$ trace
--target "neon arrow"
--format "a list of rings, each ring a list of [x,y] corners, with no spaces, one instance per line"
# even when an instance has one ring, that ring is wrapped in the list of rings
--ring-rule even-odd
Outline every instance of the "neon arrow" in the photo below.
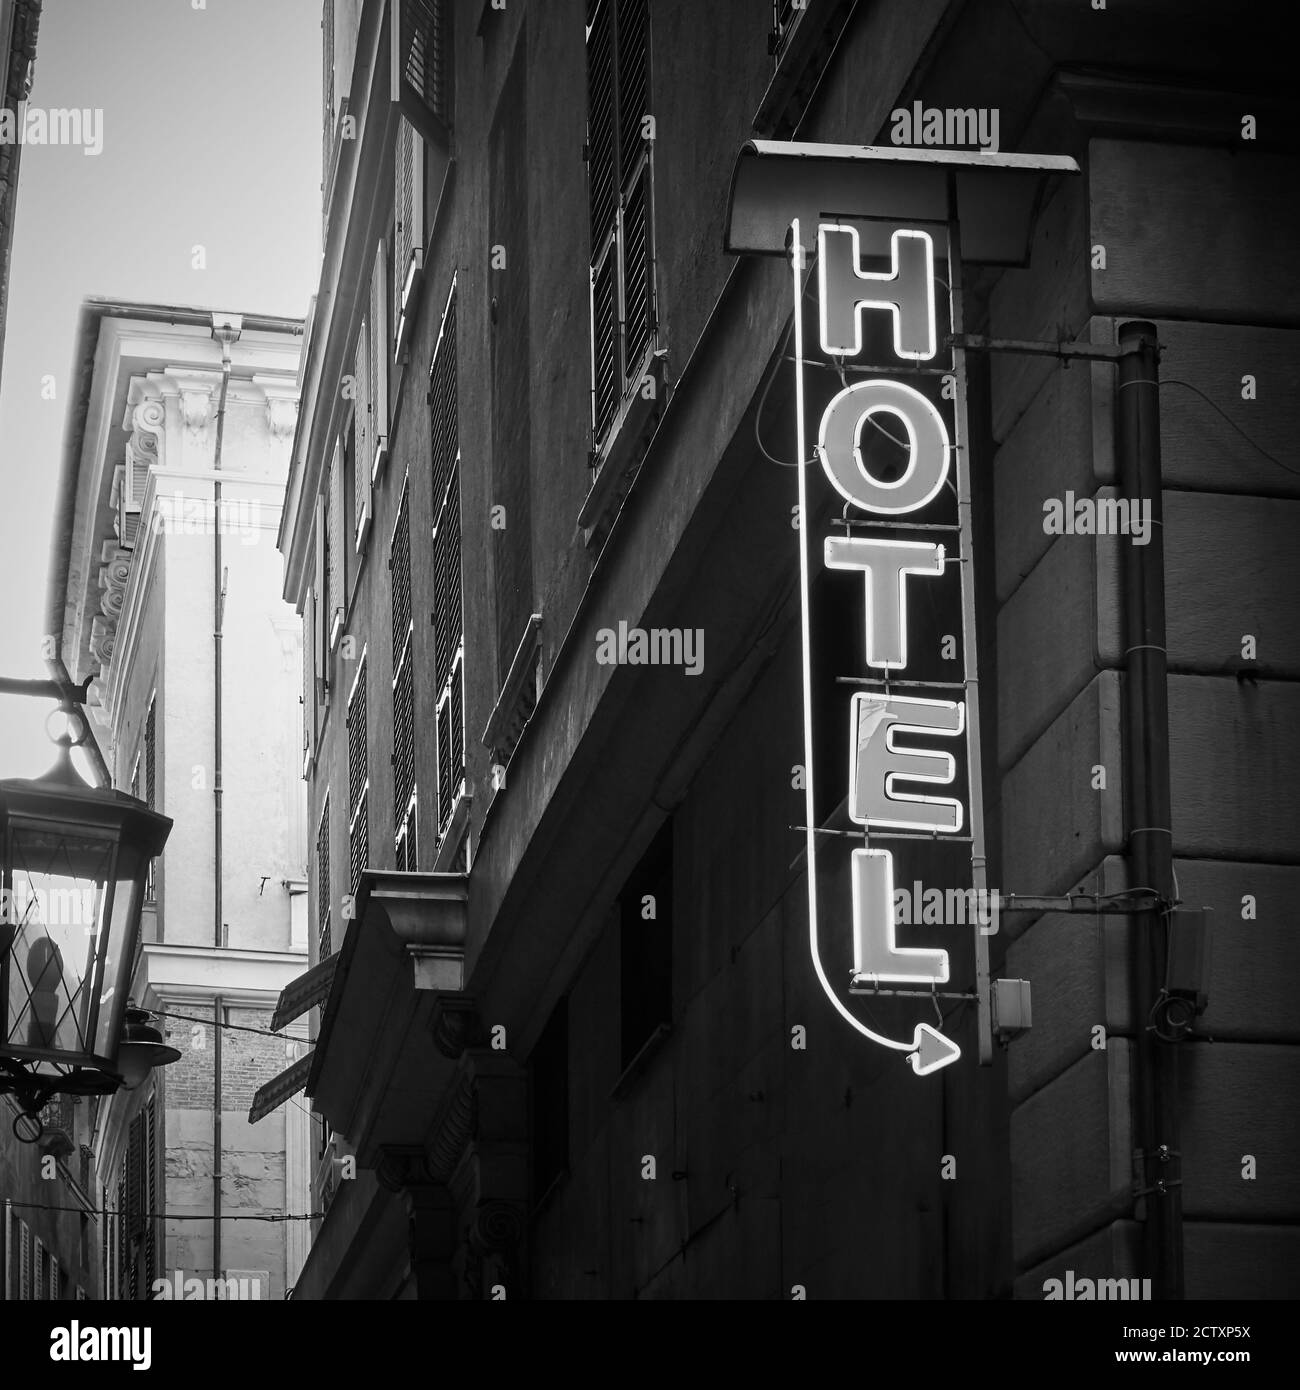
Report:
[[[961,1054],[960,1048],[950,1039],[927,1024],[917,1024],[913,1041],[913,1049],[907,1058],[917,1076],[927,1075],[957,1060]]]
[[[803,710],[805,755],[805,812],[809,898],[809,928],[810,950],[817,978],[830,1003],[854,1029],[878,1045],[909,1054],[908,1060],[917,1076],[932,1074],[961,1056],[960,1047],[928,1024],[917,1025],[911,1042],[892,1039],[868,1028],[847,1009],[828,981],[820,956],[817,926],[816,888],[817,884],[812,742],[811,660],[809,634],[810,586],[807,536],[809,513],[807,499],[803,370],[802,289],[799,281],[804,259],[798,218],[792,221],[792,261],[794,293],[794,340],[796,363],[796,392],[797,462],[800,532],[800,581],[803,632],[802,655]]]

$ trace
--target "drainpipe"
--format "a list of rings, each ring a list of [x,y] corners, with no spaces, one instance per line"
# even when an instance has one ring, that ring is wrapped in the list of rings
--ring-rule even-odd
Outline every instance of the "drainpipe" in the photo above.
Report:
[[[213,1102],[214,1125],[213,1190],[213,1234],[212,1243],[214,1280],[222,1277],[222,1106],[222,1042],[225,1019],[224,997],[217,995],[214,1000],[214,1079]]]
[[[222,377],[216,423],[216,436],[214,456],[213,636],[214,642],[214,757],[213,780],[214,810],[214,945],[218,950],[224,946],[223,917],[223,803],[222,780],[223,746],[223,627],[226,580],[224,569],[220,511],[222,496],[220,476],[227,397],[231,368],[230,346],[238,337],[238,330],[214,325],[213,336],[222,346]]]
[[[213,495],[214,501],[213,532],[214,748],[213,788],[214,804],[214,948],[225,947],[223,913],[223,630],[227,575],[223,563],[221,515],[221,467],[227,397],[232,365],[230,348],[240,335],[241,327],[239,319],[227,319],[219,324],[214,314],[212,336],[222,347],[222,377],[216,421]],[[213,1179],[213,1278],[222,1277],[222,1046],[224,1007],[220,994],[214,1000]]]
[[[1150,911],[1129,918],[1135,1055],[1133,1107],[1136,1187],[1145,1202],[1144,1263],[1156,1299],[1174,1300],[1183,1298],[1183,1249],[1177,1045],[1161,1041],[1154,1030],[1152,1012],[1165,982],[1170,913],[1175,900],[1172,842],[1157,334],[1154,324],[1137,320],[1121,325],[1119,336],[1117,460],[1121,495],[1134,504],[1150,500],[1150,543],[1124,546],[1125,691],[1123,704],[1124,774],[1132,887],[1155,889],[1156,898]]]

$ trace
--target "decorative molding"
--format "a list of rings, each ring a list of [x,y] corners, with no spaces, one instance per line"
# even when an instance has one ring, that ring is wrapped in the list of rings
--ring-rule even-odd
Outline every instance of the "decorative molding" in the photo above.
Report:
[[[210,415],[212,400],[212,389],[206,386],[182,386],[179,393],[181,415],[188,436],[195,439],[201,439],[206,431]]]
[[[379,1147],[379,1156],[374,1168],[376,1182],[386,1191],[396,1194],[401,1193],[410,1188],[435,1185],[439,1182],[432,1170],[423,1146],[383,1145]]]
[[[477,1011],[477,1003],[472,996],[449,992],[436,995],[429,1025],[434,1043],[440,1053],[449,1060],[458,1061],[468,1048],[481,1045],[483,1038],[483,1027]]]
[[[277,443],[291,442],[295,431],[298,413],[298,400],[296,396],[268,394],[266,405],[266,416],[270,437]]]

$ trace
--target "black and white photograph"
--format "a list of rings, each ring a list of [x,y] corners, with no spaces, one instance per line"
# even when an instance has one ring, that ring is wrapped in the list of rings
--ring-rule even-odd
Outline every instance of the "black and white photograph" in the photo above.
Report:
[[[895,1368],[948,1337],[982,1360],[1020,1346],[1082,1376],[1138,1363],[1263,1367],[1286,1352],[1300,1275],[1300,855],[1300,127],[1295,120],[1297,7],[1257,0],[0,0],[0,1302],[69,1304],[2,1314],[15,1369],[57,1382],[68,1362],[177,1375],[341,1370],[328,1313],[266,1304],[504,1302],[483,1324],[532,1331],[509,1306],[543,1301],[862,1302]],[[385,1380],[427,1322],[397,1308],[350,1315]]]

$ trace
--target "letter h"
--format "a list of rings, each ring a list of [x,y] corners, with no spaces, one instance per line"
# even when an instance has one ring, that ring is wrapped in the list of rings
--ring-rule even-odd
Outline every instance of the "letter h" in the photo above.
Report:
[[[892,313],[894,350],[901,359],[928,360],[935,356],[936,319],[934,297],[933,242],[925,231],[896,229],[891,235],[891,269],[886,272],[865,272],[860,269],[858,229],[848,225],[822,224],[818,232],[820,321],[821,348],[830,355],[853,357],[862,351],[861,314],[867,308],[887,309]]]

